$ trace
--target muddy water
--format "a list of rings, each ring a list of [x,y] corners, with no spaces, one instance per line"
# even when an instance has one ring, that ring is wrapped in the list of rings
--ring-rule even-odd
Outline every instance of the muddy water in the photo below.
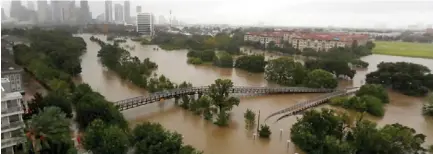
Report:
[[[277,153],[290,153],[299,152],[291,142],[288,147],[289,131],[292,124],[296,122],[296,117],[289,117],[277,123],[273,123],[274,119],[268,121],[273,133],[270,140],[254,140],[252,131],[245,130],[243,114],[248,108],[261,113],[261,122],[272,112],[318,95],[319,94],[288,94],[281,95],[250,97],[242,98],[239,106],[233,109],[230,127],[226,128],[219,128],[197,116],[174,106],[171,100],[123,111],[125,117],[134,125],[146,121],[158,122],[168,129],[182,134],[186,143],[202,150],[207,154],[235,154],[246,153],[250,154]],[[236,86],[278,86],[265,81],[263,74],[253,74],[237,69],[227,69],[210,66],[201,66],[187,65],[186,50],[174,51],[153,50],[157,46],[142,46],[129,40],[126,44],[135,45],[135,50],[131,51],[132,55],[137,56],[141,59],[148,58],[160,65],[156,73],[163,74],[175,82],[189,81],[197,86],[210,85],[215,79],[222,78],[231,79]],[[86,40],[88,52],[82,58],[83,71],[81,78],[76,80],[87,83],[111,101],[115,101],[145,94],[145,90],[123,81],[112,72],[102,68],[96,56],[100,47],[89,40],[91,35],[80,35]],[[381,125],[398,122],[413,128],[422,133],[426,134],[428,143],[433,143],[433,119],[421,116],[422,99],[405,96],[390,91],[391,103],[386,108],[385,116],[381,119],[370,117],[366,118],[376,121]],[[370,68],[359,70],[353,81],[343,81],[339,83],[341,87],[357,86],[361,85],[366,73],[375,70],[377,64],[381,61],[408,61],[428,66],[433,70],[433,60],[373,55],[362,58],[370,64]],[[270,59],[279,55],[265,55]],[[104,41],[105,36],[98,36]]]

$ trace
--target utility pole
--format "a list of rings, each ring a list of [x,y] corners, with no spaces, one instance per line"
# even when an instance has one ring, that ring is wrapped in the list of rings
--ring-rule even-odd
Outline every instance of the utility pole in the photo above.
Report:
[[[260,128],[259,130],[260,126],[259,128],[260,124],[260,109],[258,113],[258,118],[257,129],[257,133],[259,133],[259,132]]]

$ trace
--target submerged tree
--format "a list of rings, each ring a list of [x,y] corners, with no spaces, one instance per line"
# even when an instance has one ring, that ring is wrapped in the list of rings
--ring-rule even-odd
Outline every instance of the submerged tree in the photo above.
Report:
[[[217,119],[216,124],[222,126],[226,126],[228,125],[228,121],[229,115],[227,112],[229,112],[233,107],[234,106],[239,104],[240,100],[237,98],[230,96],[230,90],[231,90],[233,86],[233,82],[231,80],[227,79],[217,79],[214,84],[211,85],[207,94],[212,100],[212,105],[216,107],[218,109],[214,111],[217,112]]]
[[[253,127],[255,122],[255,116],[256,116],[254,112],[252,110],[248,109],[247,110],[244,114],[244,116],[246,124],[246,128],[249,129]]]
[[[265,124],[263,124],[260,126],[259,135],[261,138],[270,138],[271,132],[269,126]]]

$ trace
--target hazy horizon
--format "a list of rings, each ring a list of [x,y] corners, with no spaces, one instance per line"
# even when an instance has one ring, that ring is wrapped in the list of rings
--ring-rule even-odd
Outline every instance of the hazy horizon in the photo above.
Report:
[[[334,26],[338,27],[369,28],[406,28],[410,25],[423,25],[423,27],[433,24],[433,1],[415,1],[403,0],[399,1],[373,0],[351,0],[339,1],[335,0],[331,1],[311,0],[302,1],[284,0],[272,0],[266,1],[248,0],[164,0],[160,1],[156,0],[145,0],[141,1],[131,0],[131,17],[136,15],[135,7],[138,5],[142,6],[142,12],[150,12],[155,14],[157,21],[160,15],[164,15],[168,19],[170,10],[172,10],[172,15],[184,22],[191,24],[220,24],[243,25],[256,25],[261,22],[266,26],[297,26],[320,27]],[[89,5],[93,18],[103,13],[105,8],[104,1],[95,1],[90,0]],[[2,7],[9,18],[10,11],[10,0],[2,0]],[[123,1],[113,1],[113,5],[119,3],[123,5]],[[22,1],[22,4],[27,7],[27,1]],[[79,6],[79,0],[77,0],[75,5]],[[34,0],[36,9],[38,4]]]

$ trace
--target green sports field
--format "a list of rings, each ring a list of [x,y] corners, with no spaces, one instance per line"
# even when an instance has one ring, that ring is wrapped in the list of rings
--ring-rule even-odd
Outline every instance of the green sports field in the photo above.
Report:
[[[421,43],[400,42],[382,41],[376,41],[374,42],[376,45],[374,49],[373,48],[373,53],[376,54],[392,55],[399,56],[413,57],[428,58],[433,59],[433,44]]]

